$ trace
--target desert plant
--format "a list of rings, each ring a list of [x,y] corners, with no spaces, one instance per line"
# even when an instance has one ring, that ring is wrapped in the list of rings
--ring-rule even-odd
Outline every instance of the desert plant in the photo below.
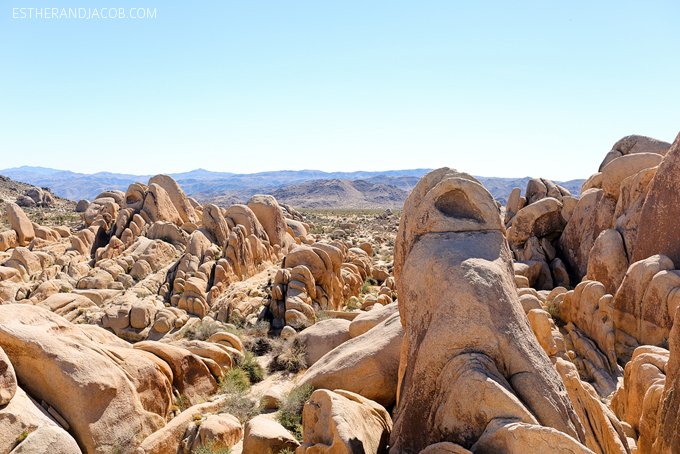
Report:
[[[225,373],[223,378],[218,381],[219,392],[224,394],[226,393],[244,391],[250,387],[250,380],[247,372],[240,368],[234,367]]]
[[[326,320],[332,318],[330,314],[326,311],[320,310],[316,315],[316,319],[317,323],[321,321]]]
[[[192,454],[232,454],[232,449],[223,445],[223,444],[218,442],[214,439],[210,439],[204,444],[197,448],[192,451]]]
[[[292,389],[284,395],[276,417],[277,422],[292,432],[298,440],[302,440],[302,413],[305,403],[311,396],[314,390],[312,386],[309,385],[301,387],[296,387]]]
[[[372,285],[367,281],[364,281],[364,282],[362,285],[360,292],[361,295],[364,295],[370,292],[371,290],[370,286]]]
[[[264,371],[261,365],[257,361],[254,354],[248,351],[244,353],[244,358],[238,361],[238,367],[246,373],[249,379],[250,383],[257,383],[261,381],[264,377]]]
[[[254,325],[246,329],[246,333],[253,336],[262,336],[267,335],[270,329],[270,323],[265,320],[258,320]]]
[[[244,348],[258,356],[262,356],[270,352],[273,348],[272,341],[265,337],[260,337],[252,341],[244,340]]]
[[[286,342],[279,346],[274,353],[276,353],[269,365],[269,368],[274,371],[280,370],[284,370],[289,372],[296,373],[307,368],[305,345],[296,335],[290,342]]]
[[[207,341],[214,333],[228,331],[230,330],[222,324],[216,321],[202,321],[191,327],[186,329],[183,334],[185,338],[196,340]]]
[[[279,454],[294,454],[294,452],[293,450],[289,448],[285,448],[285,449],[279,451]]]
[[[549,299],[545,307],[546,312],[550,314],[552,318],[558,318],[559,312],[559,308],[557,304],[555,303],[554,299]]]
[[[176,406],[180,412],[185,410],[191,406],[191,404],[189,398],[183,394],[181,394],[175,398],[175,405],[173,406]]]
[[[111,454],[136,454],[138,446],[141,442],[140,432],[140,428],[138,427],[131,432],[121,437],[117,438],[114,442],[111,450]]]
[[[351,299],[349,300],[348,300],[343,310],[344,311],[352,311],[360,309],[362,305],[361,302],[355,299]]]

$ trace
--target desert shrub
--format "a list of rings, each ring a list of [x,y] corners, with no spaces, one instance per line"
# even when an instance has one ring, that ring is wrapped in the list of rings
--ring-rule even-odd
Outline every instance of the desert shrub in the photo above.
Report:
[[[192,454],[232,454],[232,449],[228,447],[224,446],[220,443],[218,443],[215,439],[207,440],[207,443],[202,445],[196,449],[192,450]]]
[[[261,337],[252,341],[244,340],[244,349],[253,353],[258,356],[262,356],[270,352],[273,348],[272,342],[269,338]]]
[[[238,367],[234,367],[225,373],[223,378],[218,381],[219,392],[224,394],[225,393],[244,391],[248,389],[251,385],[248,374],[246,371]]]
[[[206,341],[214,334],[218,332],[229,331],[224,325],[216,321],[207,321],[205,322],[201,321],[201,322],[192,327],[186,329],[183,334],[185,338],[193,340],[197,340]]]
[[[140,428],[138,427],[131,432],[121,437],[117,438],[114,442],[111,450],[111,454],[136,454],[138,448],[142,441],[140,435]]]
[[[252,326],[246,329],[246,334],[253,336],[263,336],[267,335],[270,330],[270,323],[265,320],[259,320]]]
[[[324,320],[330,319],[332,318],[330,314],[326,311],[320,310],[316,315],[316,319],[317,323]]]
[[[180,394],[179,396],[175,398],[175,402],[174,406],[176,406],[180,412],[185,410],[191,406],[191,404],[189,398],[183,394]]]
[[[276,415],[276,420],[293,434],[298,440],[302,440],[302,413],[305,403],[310,397],[314,390],[312,386],[308,385],[301,387],[295,387],[285,394],[280,405],[279,410]]]
[[[371,285],[368,281],[364,281],[361,288],[360,294],[364,295],[370,292],[370,285]]]
[[[285,448],[285,449],[279,451],[279,454],[294,454],[294,452],[293,450],[289,448]]]
[[[362,303],[359,300],[355,299],[352,299],[348,300],[343,310],[346,311],[352,311],[360,309],[362,307]]]
[[[261,365],[257,361],[254,354],[248,351],[244,354],[244,358],[238,361],[238,367],[246,373],[249,379],[250,383],[259,383],[264,377],[264,371]]]
[[[270,370],[275,371],[286,371],[296,373],[307,368],[306,358],[305,360],[306,353],[304,344],[296,335],[292,341],[283,343],[275,349],[274,353],[275,355],[269,365]]]
[[[546,312],[550,314],[552,318],[558,318],[559,313],[559,309],[557,304],[555,303],[554,299],[549,299],[551,300],[548,300],[546,305],[545,308]]]

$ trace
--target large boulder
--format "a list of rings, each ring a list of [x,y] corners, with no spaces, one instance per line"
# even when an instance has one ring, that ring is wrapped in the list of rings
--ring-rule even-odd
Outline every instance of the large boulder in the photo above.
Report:
[[[620,233],[615,229],[609,229],[600,233],[590,251],[587,269],[587,274],[585,279],[599,281],[604,285],[607,293],[614,295],[622,282],[628,268],[628,261],[623,239]]]
[[[299,335],[300,339],[305,346],[307,366],[311,366],[333,349],[350,339],[350,321],[342,319],[329,319],[321,321],[302,331]]]
[[[668,299],[670,291],[678,285],[677,276],[672,272],[666,279],[675,279],[675,285],[661,285],[667,289],[663,291],[664,298],[661,304],[652,304],[650,308],[646,308],[645,299],[648,293],[648,287],[658,273],[675,269],[673,263],[668,257],[661,255],[655,255],[646,259],[633,263],[629,268],[613,300],[614,310],[614,320],[617,329],[636,339],[639,343],[648,343],[645,335],[646,313],[652,314],[659,311],[666,314],[670,311],[669,322],[666,327],[669,331],[675,311],[672,299]],[[629,360],[626,355],[622,355],[620,359]],[[654,298],[655,302],[663,298]],[[668,302],[672,303],[670,308]]]
[[[565,220],[562,217],[561,212],[563,205],[560,201],[552,197],[546,197],[521,209],[513,219],[512,227],[509,231],[510,240],[517,245],[524,244],[531,236],[543,237],[556,232],[561,232],[566,224]]]
[[[147,214],[152,223],[160,221],[171,222],[181,226],[183,222],[169,195],[164,188],[155,183],[151,183],[148,187],[148,192],[146,192],[141,210]]]
[[[473,179],[449,169],[438,169],[424,176],[406,201],[395,245],[395,277],[397,281],[401,318],[406,334],[403,342],[399,375],[399,393],[390,447],[390,453],[418,452],[435,443],[452,442],[468,449],[500,420],[511,419],[545,431],[552,431],[575,444],[585,441],[584,430],[572,406],[564,385],[531,330],[517,296],[511,252],[500,225],[498,212],[491,194]],[[488,452],[504,452],[500,445]]]
[[[400,352],[404,331],[399,320],[399,314],[394,314],[366,333],[345,342],[329,352],[308,369],[299,381],[298,386],[310,385],[317,389],[345,390],[354,392],[385,406],[391,405],[396,400]]]
[[[14,396],[17,390],[17,381],[15,373],[11,363],[9,359],[2,349],[0,347],[0,407],[7,404]]]
[[[645,169],[655,167],[659,165],[663,159],[661,155],[654,153],[638,153],[620,157],[615,159],[605,166],[602,171],[603,177],[602,188],[607,196],[613,199],[618,200],[620,193],[620,186],[624,179]]]
[[[614,144],[611,151],[607,154],[600,166],[599,171],[601,172],[607,164],[619,157],[630,154],[643,153],[654,153],[662,155],[666,155],[671,145],[669,143],[657,140],[649,137],[637,135],[630,135],[624,137]]]
[[[0,305],[0,344],[11,361],[19,381],[33,397],[44,401],[66,421],[79,444],[88,453],[109,453],[121,435],[137,432],[144,438],[164,426],[172,395],[169,381],[162,368],[151,360],[135,354],[133,349],[100,344],[76,326],[67,322],[61,317],[41,308],[24,305]]]
[[[24,246],[28,245],[33,240],[35,236],[33,225],[24,212],[19,206],[12,202],[5,202],[5,207],[11,228],[16,231],[19,245]]]
[[[254,196],[248,201],[248,206],[254,213],[268,235],[269,240],[272,245],[283,246],[287,228],[286,221],[282,210],[273,196],[259,194]]]
[[[357,337],[365,333],[379,324],[394,314],[398,312],[398,303],[391,303],[384,306],[380,305],[376,305],[373,309],[367,312],[362,312],[352,320],[349,326],[349,333],[352,338]]]
[[[676,268],[680,268],[680,225],[678,221],[680,217],[680,133],[657,170],[650,186],[640,216],[641,222],[638,230],[632,262],[638,261],[656,254],[661,254],[670,258],[674,263]]]
[[[282,426],[278,423],[262,416],[257,416],[246,423],[243,445],[243,454],[276,454],[285,449],[295,450],[299,446],[299,442]]]
[[[81,454],[81,450],[73,437],[52,418],[45,410],[26,394],[23,389],[18,388],[12,399],[6,404],[0,405],[0,452],[16,454],[22,453]]]
[[[311,453],[346,454],[380,454],[387,453],[387,447],[392,427],[392,421],[388,412],[380,405],[357,394],[341,390],[332,391],[326,390],[316,390],[305,404],[303,411],[303,424],[304,442],[295,452],[299,454]]]
[[[167,175],[160,174],[153,177],[149,180],[149,186],[156,184],[164,189],[172,202],[183,222],[190,222],[197,223],[199,219],[193,207],[184,193],[181,188],[173,178]]]
[[[596,240],[602,231],[614,228],[614,216],[617,201],[609,197],[600,189],[591,189],[582,194],[578,203],[558,242],[558,249],[562,258],[575,282],[580,282],[587,273],[589,254]]]

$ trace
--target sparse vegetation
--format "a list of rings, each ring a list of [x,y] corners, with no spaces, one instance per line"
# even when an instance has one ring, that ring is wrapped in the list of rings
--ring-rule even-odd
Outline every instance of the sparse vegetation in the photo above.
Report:
[[[296,373],[307,368],[305,347],[301,340],[296,335],[290,342],[286,342],[279,346],[274,351],[275,355],[269,365],[270,370],[275,371],[286,371]]]
[[[192,454],[232,454],[232,449],[223,445],[223,444],[218,442],[214,439],[211,439],[207,441],[207,443],[202,445],[196,449],[192,450]]]
[[[360,301],[356,299],[349,299],[346,304],[343,310],[346,311],[352,311],[360,309],[362,305]]]
[[[244,371],[247,375],[249,379],[250,383],[257,383],[261,381],[264,377],[265,372],[262,367],[257,361],[254,354],[251,352],[245,352],[244,359],[240,360],[238,363],[239,368]]]
[[[185,330],[183,334],[186,339],[206,341],[214,334],[220,332],[228,332],[230,331],[228,327],[221,323],[216,321],[209,321],[205,322],[201,321],[201,322]]]
[[[284,395],[282,402],[276,415],[276,420],[287,429],[300,441],[302,440],[302,412],[305,403],[310,397],[314,390],[310,385],[302,387],[296,387],[292,389]]]
[[[138,448],[141,442],[140,432],[140,428],[138,427],[128,434],[115,440],[110,454],[136,454]]]

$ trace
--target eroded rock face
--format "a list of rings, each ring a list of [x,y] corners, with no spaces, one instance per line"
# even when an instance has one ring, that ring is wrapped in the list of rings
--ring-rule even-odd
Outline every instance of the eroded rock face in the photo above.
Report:
[[[165,425],[165,414],[171,403],[171,390],[169,381],[157,364],[133,353],[133,349],[102,345],[94,341],[82,331],[62,318],[41,308],[24,305],[0,305],[0,343],[10,359],[20,381],[31,395],[46,402],[70,425],[72,432],[82,448],[88,453],[109,453],[119,435],[139,430],[140,436],[147,436]]]
[[[308,453],[379,454],[387,453],[387,445],[392,427],[392,420],[387,411],[380,405],[357,394],[341,390],[332,391],[321,389],[314,392],[304,407],[303,414],[304,442],[296,451],[302,454]]]
[[[660,165],[650,185],[647,197],[642,208],[641,217],[644,221],[640,225],[637,237],[632,261],[638,261],[656,254],[662,254],[673,260],[676,268],[680,267],[680,228],[677,221],[680,216],[680,136],[679,134],[673,145]]]
[[[474,178],[444,167],[424,176],[406,201],[395,248],[395,277],[397,281],[401,318],[406,334],[402,347],[399,392],[390,452],[418,452],[431,444],[448,441],[470,449],[493,424],[508,418],[563,437],[584,441],[584,433],[560,378],[531,331],[517,297],[511,255],[492,196]]]

